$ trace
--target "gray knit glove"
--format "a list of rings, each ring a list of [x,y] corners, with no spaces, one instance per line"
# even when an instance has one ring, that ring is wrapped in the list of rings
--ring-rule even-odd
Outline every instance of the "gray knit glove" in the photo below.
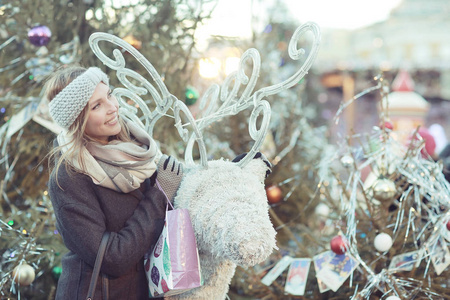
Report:
[[[172,156],[162,155],[159,161],[157,169],[157,180],[170,201],[173,203],[173,200],[175,197],[180,184],[183,177],[183,164],[179,162]]]

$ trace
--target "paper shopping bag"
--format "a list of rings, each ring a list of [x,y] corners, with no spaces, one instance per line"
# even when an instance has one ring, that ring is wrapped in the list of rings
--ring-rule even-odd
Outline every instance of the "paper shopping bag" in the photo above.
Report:
[[[174,209],[166,212],[165,224],[162,232],[154,248],[146,255],[144,263],[150,291],[150,297],[154,298],[179,294],[200,286],[203,284],[201,274],[199,258],[196,240],[189,214],[188,209]]]

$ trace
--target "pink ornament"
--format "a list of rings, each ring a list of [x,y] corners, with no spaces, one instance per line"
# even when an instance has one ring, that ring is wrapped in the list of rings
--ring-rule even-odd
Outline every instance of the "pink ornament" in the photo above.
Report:
[[[348,242],[345,237],[341,236],[342,235],[338,235],[334,237],[333,237],[330,242],[331,250],[335,253],[339,255],[341,255],[345,253],[348,249]]]
[[[388,129],[393,130],[393,124],[391,122],[387,121],[385,122],[384,123],[384,127]]]
[[[421,153],[425,156],[424,150],[430,155],[433,156],[435,153],[436,143],[434,138],[431,134],[428,129],[421,127],[420,129],[419,127],[418,133],[425,141],[425,147],[421,151]]]
[[[36,26],[32,28],[28,31],[28,38],[31,44],[38,47],[47,45],[49,42],[51,37],[51,33],[50,29],[46,26],[42,25],[38,26]]]
[[[448,221],[447,222],[446,226],[449,231],[450,231],[450,220]]]
[[[435,153],[436,143],[434,138],[426,128],[420,127],[417,133],[424,140],[425,146],[425,147],[421,149],[421,153],[424,158],[428,155],[432,156],[436,154]],[[420,138],[415,135],[412,137],[410,137],[410,139],[417,140]]]

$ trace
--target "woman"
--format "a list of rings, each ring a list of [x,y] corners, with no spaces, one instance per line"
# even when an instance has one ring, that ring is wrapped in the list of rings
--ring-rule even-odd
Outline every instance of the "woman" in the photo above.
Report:
[[[148,298],[149,292],[144,270],[143,256],[156,242],[162,230],[167,200],[164,195],[154,184],[156,173],[155,157],[157,152],[157,146],[148,134],[130,121],[122,119],[118,114],[118,103],[109,88],[107,75],[98,68],[69,67],[59,71],[50,78],[45,86],[51,117],[65,130],[57,137],[57,145],[50,154],[56,162],[49,179],[49,192],[55,212],[57,227],[69,252],[62,258],[62,273],[58,283],[56,299],[85,299],[88,289],[94,264],[102,236],[106,232],[111,232],[107,245],[95,292],[95,299],[144,299]],[[172,159],[162,160],[167,168],[169,161],[171,168],[165,169],[179,171]],[[174,181],[170,183],[177,187],[181,177],[181,172],[175,172]]]

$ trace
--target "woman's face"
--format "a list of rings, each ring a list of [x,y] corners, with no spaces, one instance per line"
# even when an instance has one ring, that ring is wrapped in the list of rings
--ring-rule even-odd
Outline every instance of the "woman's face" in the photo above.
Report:
[[[108,143],[108,137],[116,135],[121,131],[121,126],[118,119],[118,102],[116,98],[112,96],[111,91],[107,85],[101,82],[97,86],[88,103],[89,115],[85,129],[85,133],[92,138],[104,144]]]

